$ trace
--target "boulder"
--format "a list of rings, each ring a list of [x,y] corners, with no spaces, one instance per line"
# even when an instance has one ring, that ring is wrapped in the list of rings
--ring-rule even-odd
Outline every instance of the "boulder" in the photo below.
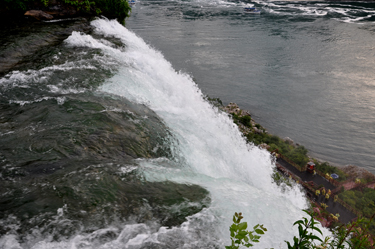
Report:
[[[44,12],[45,11],[37,10],[28,10],[30,11],[26,11],[25,16],[30,16],[38,20],[48,20],[53,19],[53,16]]]
[[[270,147],[268,144],[264,143],[263,143],[259,145],[259,147],[267,150],[271,148]]]
[[[284,140],[285,142],[291,145],[295,144],[294,143],[294,142],[291,138],[287,137],[285,137]]]
[[[254,132],[255,133],[262,134],[263,132],[263,130],[259,129],[258,128],[254,126],[253,128]]]

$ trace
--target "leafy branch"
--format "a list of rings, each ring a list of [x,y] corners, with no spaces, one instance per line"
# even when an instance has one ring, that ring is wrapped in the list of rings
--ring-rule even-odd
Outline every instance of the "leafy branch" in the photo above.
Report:
[[[313,235],[313,231],[315,231],[323,235],[320,229],[315,226],[320,222],[316,222],[312,216],[305,210],[303,211],[310,215],[310,219],[305,218],[304,216],[302,220],[300,220],[296,221],[293,225],[298,225],[299,237],[294,236],[293,241],[294,242],[293,247],[288,241],[284,241],[288,244],[288,249],[306,249],[313,248],[314,246],[314,241],[316,240],[322,242],[324,241],[314,234]],[[309,229],[311,230],[309,233]]]
[[[312,214],[306,210],[302,210],[310,216],[310,218],[303,217],[302,219],[295,222],[293,226],[298,225],[298,237],[294,235],[293,242],[293,246],[290,242],[286,241],[288,249],[314,249],[318,248],[331,249],[342,249],[346,248],[353,249],[365,249],[374,248],[374,243],[370,240],[368,232],[371,222],[375,215],[372,216],[370,220],[365,218],[360,218],[353,222],[346,225],[343,225],[332,232],[333,237],[325,237],[323,240],[315,234],[323,235],[322,231],[316,226],[319,222],[315,221]],[[247,222],[240,222],[243,218],[242,213],[236,213],[233,217],[233,224],[230,226],[231,246],[225,246],[226,249],[237,249],[241,246],[252,247],[254,242],[256,244],[267,229],[262,225],[257,225],[253,227],[253,231],[247,231]]]
[[[242,213],[237,213],[237,211],[233,217],[233,223],[230,227],[231,245],[229,246],[225,246],[226,249],[237,249],[242,245],[247,247],[251,247],[254,245],[251,243],[257,243],[261,237],[267,229],[262,225],[257,225],[253,227],[253,231],[249,231],[245,229],[247,229],[247,222],[240,222],[243,218]]]

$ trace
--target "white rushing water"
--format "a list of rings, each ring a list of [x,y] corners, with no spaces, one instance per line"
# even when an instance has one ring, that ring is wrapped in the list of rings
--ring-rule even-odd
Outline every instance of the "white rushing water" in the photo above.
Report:
[[[239,131],[228,116],[212,107],[204,98],[200,90],[189,75],[177,72],[161,53],[153,49],[142,40],[117,22],[99,19],[92,22],[96,32],[106,36],[115,37],[121,40],[127,47],[122,51],[115,49],[88,35],[75,32],[66,41],[69,45],[99,48],[105,53],[117,58],[121,66],[117,74],[101,86],[100,91],[118,95],[139,103],[147,105],[162,118],[174,136],[173,150],[176,158],[175,162],[171,162],[166,159],[142,160],[140,162],[147,180],[152,181],[170,180],[175,182],[197,184],[209,190],[212,202],[209,208],[194,216],[180,228],[170,230],[164,229],[156,233],[146,233],[137,243],[141,244],[151,239],[161,239],[168,231],[172,237],[182,233],[183,240],[186,248],[197,248],[215,238],[223,241],[219,243],[229,243],[229,227],[233,213],[237,211],[242,212],[250,225],[264,224],[268,231],[259,244],[259,248],[285,246],[283,240],[291,240],[296,231],[291,225],[302,216],[302,209],[308,207],[303,193],[296,187],[284,193],[272,183],[273,164],[269,153],[254,146],[246,144]],[[195,237],[197,233],[206,235],[200,235],[201,242]]]
[[[174,160],[165,159],[139,159],[140,170],[147,181],[163,181],[167,180],[179,183],[200,185],[209,191],[211,200],[210,206],[190,217],[181,226],[170,228],[154,226],[147,224],[124,224],[95,231],[90,234],[80,234],[67,241],[52,242],[43,239],[29,247],[31,248],[147,248],[149,243],[161,246],[152,248],[222,248],[229,243],[229,228],[234,212],[242,212],[250,227],[259,223],[264,225],[268,230],[259,243],[253,248],[286,248],[285,240],[291,241],[298,229],[292,225],[305,214],[301,210],[308,207],[304,194],[297,185],[284,191],[271,182],[274,165],[268,152],[246,143],[241,134],[228,115],[212,107],[204,98],[200,90],[189,75],[175,71],[170,63],[157,51],[148,45],[140,38],[115,21],[99,19],[92,22],[96,33],[120,39],[124,46],[118,50],[107,41],[96,39],[89,35],[75,32],[65,41],[68,46],[96,48],[101,50],[111,61],[116,60],[120,66],[117,73],[103,84],[98,91],[117,95],[138,103],[147,105],[160,116],[172,133],[172,148]],[[21,248],[10,234],[0,239],[0,248]],[[95,239],[104,234],[112,232],[119,235],[113,240],[98,244]],[[57,214],[57,219],[62,216],[63,208]]]

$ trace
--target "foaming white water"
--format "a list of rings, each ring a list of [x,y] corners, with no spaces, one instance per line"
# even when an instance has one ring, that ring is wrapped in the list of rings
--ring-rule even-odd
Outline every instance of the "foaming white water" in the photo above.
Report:
[[[269,230],[257,247],[261,248],[270,247],[285,247],[284,240],[291,240],[296,231],[292,224],[303,215],[302,209],[307,207],[304,195],[297,186],[284,193],[272,183],[273,164],[269,153],[246,143],[238,129],[227,115],[212,107],[204,98],[200,90],[189,75],[175,71],[169,62],[165,60],[162,54],[149,46],[140,38],[116,22],[100,19],[92,22],[96,32],[105,36],[119,38],[127,49],[116,49],[90,36],[75,32],[66,41],[69,45],[99,48],[106,54],[115,58],[121,65],[116,75],[110,79],[101,87],[100,91],[122,96],[134,102],[147,105],[159,115],[172,132],[174,139],[173,145],[174,161],[164,159],[140,160],[143,172],[148,181],[159,181],[168,180],[182,183],[197,184],[209,190],[212,201],[210,207],[191,217],[181,227],[150,232],[136,240],[142,245],[146,242],[146,238],[158,240],[167,233],[182,240],[184,245],[170,248],[203,248],[206,241],[219,239],[218,245],[229,242],[229,227],[233,213],[237,211],[241,211],[251,226],[262,222]]]
[[[264,7],[261,8],[269,13],[277,15],[290,16],[309,16],[324,17],[328,16],[333,19],[342,22],[359,24],[363,24],[370,21],[370,20],[374,15],[374,10],[371,8],[357,6],[340,3],[335,4],[329,3],[318,3],[310,4],[306,1],[301,0],[297,1],[267,1],[257,0],[256,3]]]
[[[96,27],[96,31],[106,35],[115,36],[123,41],[129,48],[125,53],[118,52],[116,56],[120,57],[125,64],[114,77],[101,87],[102,91],[113,93],[127,98],[135,102],[148,105],[162,117],[178,139],[178,158],[185,161],[185,165],[200,173],[217,178],[223,177],[235,178],[249,183],[266,191],[274,191],[271,182],[272,164],[268,153],[255,147],[248,146],[239,131],[227,115],[216,110],[204,99],[200,90],[188,75],[175,72],[170,63],[163,58],[162,54],[152,49],[134,34],[124,28],[115,21],[96,20],[92,24]],[[111,48],[106,47],[109,53]],[[92,38],[87,36],[88,40]]]

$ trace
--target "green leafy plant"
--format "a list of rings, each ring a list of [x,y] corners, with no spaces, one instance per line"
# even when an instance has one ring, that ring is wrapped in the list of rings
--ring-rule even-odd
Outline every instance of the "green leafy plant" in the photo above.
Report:
[[[346,174],[339,168],[335,167],[331,165],[327,162],[323,162],[323,163],[316,160],[313,160],[315,164],[317,169],[325,175],[327,172],[330,176],[333,173],[335,173],[339,175],[339,178],[335,180],[339,181],[343,181],[346,180]]]
[[[242,245],[246,247],[251,247],[254,245],[251,243],[255,243],[259,242],[260,237],[262,236],[267,229],[262,225],[257,225],[253,227],[253,231],[248,231],[247,228],[247,222],[240,222],[243,218],[242,213],[237,213],[237,211],[233,217],[233,223],[230,227],[231,245],[229,246],[225,246],[226,249],[237,249]]]
[[[368,229],[369,229],[370,234],[375,235],[375,222],[371,217],[374,215],[375,211],[375,190],[370,188],[366,188],[362,190],[364,191],[356,190],[357,189],[345,191],[339,194],[340,199],[342,200],[350,206],[356,209],[361,212],[364,216],[371,220],[371,224]]]
[[[0,2],[1,6],[8,10],[15,11],[13,10],[17,11],[21,10],[23,11],[27,9],[27,6],[29,1],[27,0],[0,0]]]
[[[310,219],[304,217],[304,218],[295,222],[294,225],[298,225],[299,237],[294,236],[293,240],[294,244],[292,246],[289,242],[285,241],[288,245],[288,249],[312,249],[316,248],[337,249],[342,249],[346,248],[355,249],[365,249],[374,248],[369,238],[368,230],[372,220],[370,220],[363,218],[358,219],[355,221],[337,228],[332,231],[334,237],[325,237],[324,241],[313,233],[313,230],[322,235],[322,233],[320,229],[315,226],[319,223],[314,220],[313,215],[308,212],[309,211],[304,210],[310,217]]]
[[[360,218],[353,222],[347,225],[343,225],[337,229],[333,231],[334,238],[329,244],[329,248],[341,249],[345,248],[358,249],[364,249],[373,248],[373,245],[369,239],[368,229],[371,223],[372,217],[371,220],[364,218]]]
[[[293,244],[287,241],[285,241],[289,249],[316,249],[320,248],[329,249],[342,249],[346,248],[353,249],[367,249],[374,248],[374,244],[369,238],[368,230],[371,225],[371,221],[374,217],[373,215],[370,219],[360,218],[353,222],[346,225],[343,225],[337,228],[332,231],[332,237],[325,237],[324,240],[316,235],[317,234],[323,235],[321,230],[316,226],[320,222],[315,221],[312,213],[310,213],[306,210],[302,210],[309,215],[309,219],[304,217],[300,220],[296,221],[293,225],[298,225],[299,234],[293,238]],[[237,249],[241,246],[252,247],[254,243],[259,242],[260,237],[268,230],[262,225],[257,225],[253,227],[253,231],[247,231],[247,222],[240,222],[243,218],[242,213],[236,213],[233,217],[233,224],[230,226],[231,246],[225,246],[226,249]]]
[[[98,8],[104,16],[106,16],[110,18],[113,17],[117,18],[118,21],[122,24],[124,24],[125,18],[129,17],[130,16],[131,8],[129,5],[127,0],[95,0],[96,8]]]
[[[251,117],[246,115],[246,116],[239,117],[239,122],[246,126],[247,127],[251,128],[251,124],[250,120],[251,122]]]
[[[306,249],[313,248],[314,246],[314,241],[316,240],[322,242],[324,241],[313,233],[313,231],[315,231],[321,234],[322,236],[322,234],[321,230],[317,227],[315,226],[320,222],[316,222],[312,216],[305,210],[304,210],[306,213],[310,215],[310,219],[305,218],[304,216],[302,220],[300,220],[296,221],[293,225],[298,225],[299,237],[294,236],[293,240],[294,244],[292,246],[289,241],[284,241],[288,244],[288,249]]]

